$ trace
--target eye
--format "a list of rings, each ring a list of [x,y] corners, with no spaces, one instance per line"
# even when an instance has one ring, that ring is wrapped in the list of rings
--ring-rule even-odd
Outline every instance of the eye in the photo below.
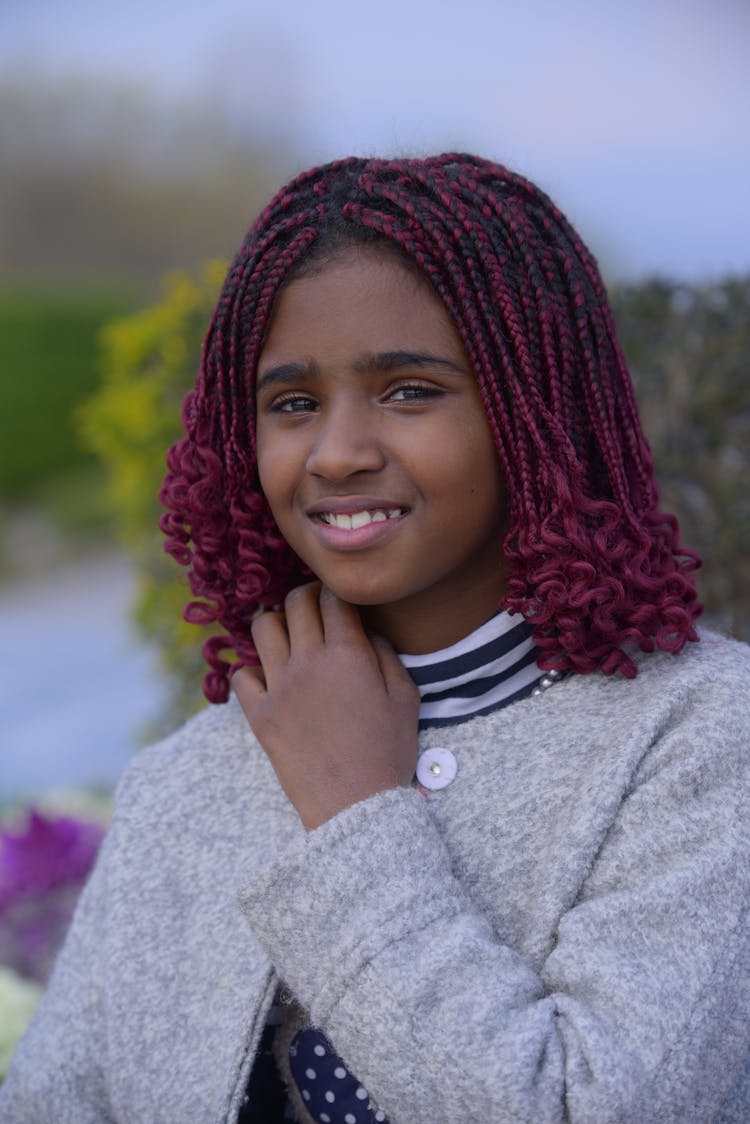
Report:
[[[270,406],[270,411],[274,413],[281,413],[285,414],[298,413],[304,413],[314,411],[318,405],[315,399],[306,394],[295,392],[289,392],[274,399]]]
[[[416,401],[441,395],[442,391],[437,387],[432,384],[413,382],[402,384],[390,391],[387,397],[389,401],[406,402]]]

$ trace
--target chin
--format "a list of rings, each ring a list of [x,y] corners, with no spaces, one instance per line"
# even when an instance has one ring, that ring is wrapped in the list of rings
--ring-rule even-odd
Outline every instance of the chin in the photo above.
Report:
[[[336,595],[341,600],[360,608],[375,607],[390,603],[392,599],[377,593],[367,594],[360,591],[352,591],[344,589],[339,590],[334,587],[330,587]]]
[[[397,596],[393,596],[390,591],[379,588],[364,588],[360,585],[353,585],[341,582],[326,582],[324,578],[320,579],[326,584],[339,599],[355,606],[363,608],[380,606],[401,599]]]

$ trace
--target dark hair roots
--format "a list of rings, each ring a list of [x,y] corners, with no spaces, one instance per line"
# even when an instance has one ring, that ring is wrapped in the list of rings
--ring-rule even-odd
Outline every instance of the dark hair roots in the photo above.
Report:
[[[160,523],[169,553],[188,570],[193,597],[184,614],[190,622],[218,625],[224,632],[203,644],[209,671],[203,687],[210,702],[227,701],[232,667],[258,662],[251,636],[251,620],[262,609],[280,605],[289,590],[311,576],[280,535],[259,486],[255,461],[254,382],[258,359],[278,291],[296,275],[321,266],[351,245],[393,255],[426,278],[442,299],[461,336],[474,369],[505,476],[511,512],[505,547],[508,581],[502,605],[530,621],[543,668],[635,676],[631,650],[680,652],[686,641],[698,639],[693,623],[701,611],[693,582],[698,556],[680,547],[676,518],[659,511],[652,459],[640,425],[633,389],[596,263],[564,216],[537,187],[501,166],[472,156],[451,154],[422,160],[347,159],[304,173],[280,191],[250,229],[230,268],[205,340],[198,380],[183,406],[184,437],[170,449],[161,500],[166,509]]]

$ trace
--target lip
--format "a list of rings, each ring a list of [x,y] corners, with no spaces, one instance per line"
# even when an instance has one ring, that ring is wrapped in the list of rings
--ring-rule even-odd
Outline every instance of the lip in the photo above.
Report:
[[[409,515],[409,508],[403,504],[387,499],[371,497],[330,497],[313,505],[308,509],[307,514],[316,535],[325,546],[338,550],[353,551],[364,549],[379,542],[397,531]],[[405,514],[379,522],[372,522],[362,527],[354,529],[344,529],[322,522],[317,516],[329,512],[335,514],[353,514],[363,511],[385,510],[386,512],[400,507]]]
[[[388,511],[398,508],[408,511],[408,505],[390,498],[378,497],[363,495],[353,495],[349,496],[330,496],[314,503],[307,508],[306,513],[310,518],[329,512],[335,514],[354,514],[358,512],[379,510]]]

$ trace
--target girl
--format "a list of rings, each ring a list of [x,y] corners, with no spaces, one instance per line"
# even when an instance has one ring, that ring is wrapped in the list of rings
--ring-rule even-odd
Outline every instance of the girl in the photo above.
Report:
[[[191,571],[190,621],[217,622],[223,633],[206,644],[206,696],[215,704],[163,744],[139,756],[121,783],[114,820],[45,998],[0,1097],[3,1121],[24,1122],[321,1122],[413,1124],[472,1122],[741,1122],[750,1114],[748,924],[747,648],[696,630],[695,556],[680,547],[676,520],[660,511],[649,453],[596,264],[562,215],[537,188],[501,167],[466,155],[420,160],[348,160],[306,173],[282,190],[254,225],[232,264],[207,336],[199,378],[184,407],[185,436],[171,451],[163,495],[168,550]]]

